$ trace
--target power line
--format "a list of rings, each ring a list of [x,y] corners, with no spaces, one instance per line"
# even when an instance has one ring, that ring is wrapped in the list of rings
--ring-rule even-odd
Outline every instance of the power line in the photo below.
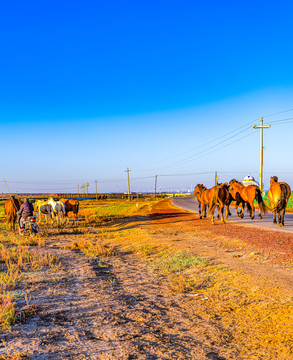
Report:
[[[262,117],[269,117],[281,114],[286,112],[293,111],[293,108],[285,110],[275,113],[271,114],[269,114]]]
[[[251,128],[247,128],[235,134],[227,139],[220,142],[212,146],[207,149],[203,150],[198,153],[181,160],[162,167],[154,169],[150,169],[149,171],[155,171],[161,169],[172,167],[176,166],[177,165],[185,164],[193,160],[203,157],[212,153],[235,143],[253,134],[253,132],[230,143],[224,146],[211,151],[210,150],[217,147],[222,144],[228,141],[242,133],[250,129]]]
[[[258,120],[258,118],[252,121],[251,121],[246,124],[227,133],[221,136],[207,142],[201,145],[195,147],[191,149],[173,156],[160,160],[150,163],[148,164],[154,164],[159,162],[166,161],[177,158],[188,153],[192,152],[197,149],[201,148],[221,139],[224,138],[229,135],[252,124],[256,121]],[[289,109],[274,113],[265,115],[264,117],[268,117],[273,116],[287,112],[292,111],[293,111],[293,108]],[[159,168],[147,170],[148,171],[153,171],[158,170],[161,168],[159,166]],[[210,148],[205,150],[203,151],[208,151]],[[224,140],[228,142],[229,139]],[[185,159],[181,160],[184,161]],[[237,135],[236,133],[235,136]]]
[[[279,119],[280,120],[271,121],[271,124],[276,124],[285,122],[285,123],[289,122],[293,122],[289,120],[293,120],[293,117],[289,117],[291,118]]]
[[[247,131],[250,127],[248,126],[252,124],[258,119],[254,119],[256,120],[251,121],[246,124],[229,132],[223,135],[218,137],[203,144],[192,148],[188,150],[170,157],[160,160],[146,164],[147,165],[154,164],[159,162],[166,161],[173,159],[194,151],[208,145],[221,139],[224,138],[229,135],[232,134],[237,131],[244,128],[245,127],[247,127]],[[156,170],[158,169],[156,169],[152,169],[150,170],[147,171]],[[238,135],[236,134],[231,137]],[[225,140],[226,141],[229,139]]]
[[[188,176],[201,175],[210,174],[214,174],[214,171],[210,171],[208,172],[199,172],[195,173],[175,174],[160,174],[157,176],[164,177],[181,176]]]

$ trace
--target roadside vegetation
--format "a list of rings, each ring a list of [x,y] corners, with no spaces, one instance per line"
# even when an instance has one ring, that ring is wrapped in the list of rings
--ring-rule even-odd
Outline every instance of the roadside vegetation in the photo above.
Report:
[[[50,268],[55,271],[60,269],[62,266],[58,256],[50,254],[46,251],[41,250],[45,244],[44,238],[40,235],[33,238],[20,236],[17,232],[13,233],[8,232],[4,210],[4,202],[0,201],[0,226],[1,230],[0,239],[0,327],[4,330],[9,330],[11,326],[19,317],[28,315],[29,313],[34,314],[33,307],[28,300],[24,311],[16,309],[16,301],[19,296],[25,297],[26,292],[21,290],[26,287],[24,281],[26,274],[38,273],[45,268]],[[19,359],[23,358],[23,354],[18,354]]]

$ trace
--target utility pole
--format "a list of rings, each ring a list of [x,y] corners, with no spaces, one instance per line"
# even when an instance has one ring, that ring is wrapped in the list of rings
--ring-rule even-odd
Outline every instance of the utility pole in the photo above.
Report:
[[[156,193],[157,183],[157,179],[158,175],[156,175],[155,178],[155,188],[154,195],[156,198]]]
[[[89,183],[88,182],[84,185],[86,185],[86,194],[88,197],[88,189]]]
[[[217,175],[217,170],[215,173],[215,185],[218,185],[218,181],[219,179]]]
[[[127,172],[128,186],[128,200],[130,200],[130,186],[129,175],[130,170],[131,171],[128,167],[127,170],[124,172]]]
[[[263,117],[261,117],[260,120],[260,126],[253,125],[253,128],[256,129],[260,129],[260,181],[259,179],[260,186],[260,190],[263,192],[263,171],[263,129],[265,128],[269,128],[272,126],[270,125],[264,126],[263,123]]]
[[[97,180],[95,178],[95,183],[96,197],[96,201],[97,199]]]

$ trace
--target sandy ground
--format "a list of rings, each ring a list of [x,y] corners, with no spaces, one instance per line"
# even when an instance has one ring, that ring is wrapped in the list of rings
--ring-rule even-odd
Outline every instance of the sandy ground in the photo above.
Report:
[[[147,269],[143,258],[124,250],[117,241],[116,255],[99,261],[86,258],[82,252],[66,249],[66,245],[79,236],[70,234],[58,234],[57,230],[48,237],[43,250],[61,257],[62,269],[47,272],[32,280],[28,273],[21,289],[29,294],[30,301],[36,308],[36,314],[13,326],[10,332],[1,332],[0,339],[5,342],[0,348],[0,355],[15,350],[30,353],[30,359],[232,359],[268,359],[265,354],[245,357],[241,351],[243,344],[231,345],[232,329],[222,329],[218,321],[202,318],[196,311],[197,304],[193,298],[185,294],[171,293],[167,278]],[[228,226],[218,223],[213,227],[208,220],[198,220],[197,215],[176,209],[167,200],[154,207],[151,215],[147,217],[137,216],[118,220],[99,226],[108,230],[123,231],[142,229],[150,234],[156,243],[173,250],[189,251],[205,256],[234,270],[243,272],[254,278],[257,285],[265,284],[284,290],[288,296],[293,296],[292,286],[293,282],[292,264],[293,260],[293,235],[287,234],[280,237],[276,232],[262,231],[235,225]],[[25,306],[26,301],[23,297],[16,302],[19,309]],[[95,231],[94,227],[89,227],[88,232]],[[218,334],[215,338],[210,334]]]

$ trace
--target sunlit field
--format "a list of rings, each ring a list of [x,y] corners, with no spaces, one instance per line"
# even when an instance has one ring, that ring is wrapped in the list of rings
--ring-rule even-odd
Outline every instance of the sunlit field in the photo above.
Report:
[[[50,253],[49,243],[51,236],[67,240],[64,248],[68,251],[79,251],[90,261],[96,261],[100,266],[107,267],[108,258],[119,256],[121,252],[130,254],[141,261],[150,275],[154,273],[165,278],[168,290],[174,296],[185,294],[188,298],[188,305],[183,302],[182,307],[190,312],[205,324],[218,323],[217,328],[202,325],[194,329],[198,334],[224,346],[236,346],[242,359],[288,359],[292,353],[292,323],[293,319],[291,297],[279,288],[272,288],[266,284],[257,282],[247,274],[233,270],[200,254],[196,254],[179,244],[187,235],[197,241],[204,235],[196,231],[184,230],[183,223],[180,232],[170,221],[168,225],[153,220],[159,200],[151,199],[136,199],[132,201],[112,200],[88,200],[80,202],[79,222],[74,226],[41,225],[39,234],[34,238],[24,237],[8,232],[4,211],[4,201],[0,201],[0,260],[1,264],[0,281],[0,325],[3,331],[8,331],[15,322],[35,315],[38,311],[29,295],[32,284],[57,277],[66,277],[66,272],[58,253]],[[17,299],[26,297],[26,307],[17,308]]]

